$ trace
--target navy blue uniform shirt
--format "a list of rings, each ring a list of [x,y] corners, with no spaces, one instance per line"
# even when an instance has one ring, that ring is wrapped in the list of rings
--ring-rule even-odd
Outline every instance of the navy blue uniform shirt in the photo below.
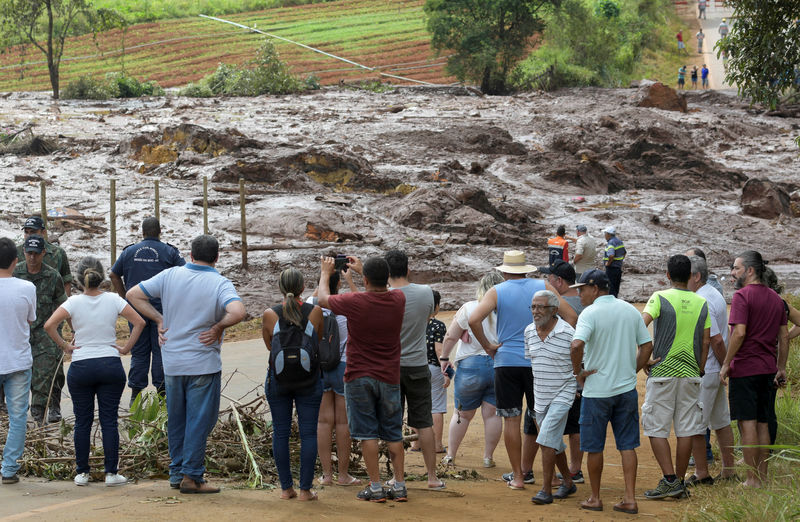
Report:
[[[126,291],[127,290],[152,277],[164,270],[172,267],[185,265],[185,261],[176,247],[154,238],[146,238],[142,241],[125,247],[110,271],[122,277]],[[161,304],[160,299],[150,299],[151,304],[161,312]]]

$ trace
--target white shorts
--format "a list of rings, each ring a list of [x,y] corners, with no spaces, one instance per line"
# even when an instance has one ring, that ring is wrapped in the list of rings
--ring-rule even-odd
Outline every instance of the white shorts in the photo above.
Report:
[[[725,392],[725,387],[720,383],[719,376],[719,372],[713,373],[706,373],[702,379],[699,400],[702,405],[703,411],[703,421],[707,428],[715,430],[730,426],[731,421],[727,396]]]
[[[428,364],[431,376],[431,387],[432,409],[432,414],[443,413],[447,413],[447,391],[444,387],[444,380],[445,378],[441,371],[441,366]]]
[[[644,435],[649,437],[668,438],[673,424],[676,437],[686,437],[705,433],[706,426],[703,420],[703,407],[699,400],[701,381],[701,377],[688,377],[684,378],[668,377],[651,377],[647,379],[645,399],[642,409],[641,421]]]

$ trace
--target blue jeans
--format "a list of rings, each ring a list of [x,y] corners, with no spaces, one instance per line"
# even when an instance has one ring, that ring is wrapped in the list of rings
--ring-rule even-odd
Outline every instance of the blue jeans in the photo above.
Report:
[[[7,407],[9,420],[9,428],[3,452],[2,465],[2,477],[11,477],[16,474],[20,467],[17,461],[23,454],[26,432],[26,426],[32,370],[28,369],[8,374],[0,374],[0,385],[5,391],[5,402]]]
[[[204,467],[207,438],[217,421],[219,412],[221,377],[221,372],[211,374],[191,376],[165,376],[167,410],[168,416],[168,438],[170,459],[170,482],[179,484],[184,474],[197,482],[204,482],[205,465]]]
[[[488,356],[474,355],[459,361],[454,381],[454,400],[456,409],[464,411],[476,410],[484,401],[494,406],[496,405],[494,382],[494,374],[493,359]]]
[[[364,376],[345,383],[345,396],[349,430],[353,440],[368,440],[379,439],[389,442],[398,442],[403,440],[402,428],[403,424],[403,411],[399,384],[389,384],[368,376]]]
[[[118,408],[125,385],[125,374],[120,357],[102,357],[76,361],[70,364],[67,376],[67,383],[72,398],[75,417],[74,438],[77,474],[90,472],[89,460],[91,429],[94,417],[95,396],[98,404],[98,415],[102,433],[105,473],[114,473],[118,471],[119,440],[118,421]]]
[[[301,444],[300,457],[300,475],[299,486],[301,490],[308,490],[312,488],[317,455],[317,427],[319,410],[322,396],[322,379],[316,380],[313,388],[293,391],[283,389],[276,381],[270,369],[265,383],[266,395],[271,411],[273,434],[272,448],[282,490],[286,490],[294,487],[290,461],[289,440],[292,423],[292,410],[293,404],[297,411],[299,432]]]
[[[131,362],[128,377],[128,387],[138,389],[145,389],[148,384],[148,370],[151,370],[153,386],[158,389],[164,387],[164,377],[161,350],[159,343],[157,324],[151,320],[146,319],[144,329],[131,351]]]

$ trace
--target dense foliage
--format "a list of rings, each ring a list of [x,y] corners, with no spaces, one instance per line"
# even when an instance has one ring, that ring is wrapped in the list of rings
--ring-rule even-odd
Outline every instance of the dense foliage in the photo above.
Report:
[[[428,19],[427,23],[432,39],[431,44],[437,52],[450,51],[454,53],[448,59],[447,70],[461,81],[469,80],[479,84],[483,92],[493,94],[505,93],[508,89],[508,76],[512,69],[531,47],[532,37],[544,27],[540,14],[559,0],[427,0],[424,9]]]
[[[122,73],[109,73],[102,80],[88,76],[82,76],[68,84],[66,88],[62,90],[61,97],[65,99],[91,99],[130,98],[145,96],[158,96],[164,94],[164,90],[154,81],[142,81]]]

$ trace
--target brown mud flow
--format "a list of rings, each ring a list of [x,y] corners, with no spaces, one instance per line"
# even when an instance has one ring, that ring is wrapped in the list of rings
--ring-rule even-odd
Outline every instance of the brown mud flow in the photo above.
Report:
[[[65,247],[73,263],[88,253],[109,260],[109,178],[117,179],[118,249],[138,238],[140,221],[154,210],[153,183],[159,179],[164,239],[178,246],[187,257],[190,239],[202,232],[202,179],[209,178],[209,227],[222,243],[221,272],[233,279],[254,316],[277,299],[277,273],[291,264],[301,269],[313,287],[320,254],[343,253],[369,257],[397,247],[409,251],[414,280],[430,283],[442,292],[444,308],[454,308],[471,297],[476,279],[501,260],[503,250],[522,247],[533,265],[546,263],[545,243],[559,225],[585,224],[596,238],[604,226],[614,224],[629,250],[621,296],[641,302],[663,284],[666,257],[695,245],[707,251],[712,269],[724,276],[735,254],[750,247],[762,251],[792,291],[800,285],[798,270],[798,151],[791,139],[800,127],[800,119],[752,108],[728,91],[689,92],[683,98],[667,88],[645,82],[631,89],[571,89],[506,97],[479,97],[462,88],[403,88],[380,94],[330,88],[300,96],[203,99],[172,97],[103,102],[61,101],[56,105],[44,94],[16,93],[0,98],[0,117],[8,130],[29,126],[55,150],[0,150],[0,197],[4,202],[0,233],[20,240],[22,218],[39,211],[39,181],[47,183],[48,209],[61,209],[71,219],[55,220],[48,232]],[[238,179],[246,182],[249,270],[241,269]]]

